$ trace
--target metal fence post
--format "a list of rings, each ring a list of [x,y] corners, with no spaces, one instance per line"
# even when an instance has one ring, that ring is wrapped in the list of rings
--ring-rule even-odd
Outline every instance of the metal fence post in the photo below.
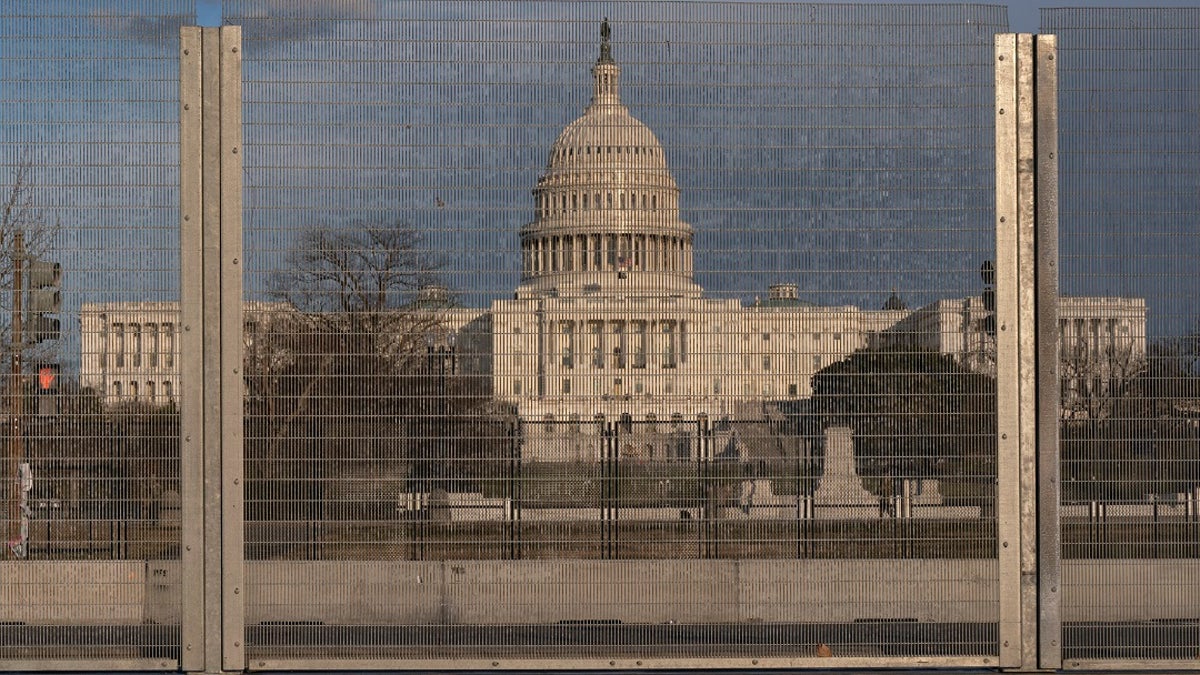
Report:
[[[998,545],[1000,666],[1009,668],[1022,666],[1022,611],[1020,541],[1020,485],[1019,436],[1020,426],[1017,324],[1017,270],[1019,191],[1017,173],[1019,126],[1016,111],[1018,100],[1018,35],[998,34],[995,39],[996,265],[996,322],[997,460],[996,513]]]
[[[180,144],[181,216],[181,453],[183,604],[183,669],[187,671],[243,670],[244,666],[242,586],[242,389],[241,170],[240,27],[209,28],[183,27],[181,31],[181,140]]]
[[[182,615],[181,620],[181,666],[184,671],[203,670],[205,661],[204,566],[204,510],[203,345],[201,333],[203,296],[202,239],[203,170],[202,163],[202,28],[182,27],[180,33],[180,242],[181,248],[180,315],[180,416],[181,568]]]
[[[219,357],[221,366],[220,393],[221,510],[223,668],[239,672],[245,668],[244,627],[244,503],[243,400],[244,396],[243,361],[242,201],[241,26],[226,26],[219,29],[220,123],[220,210],[219,307],[221,313]]]
[[[1056,179],[1054,157],[1056,127],[1053,50],[1053,38],[1023,34],[1003,34],[996,37],[997,381],[998,442],[997,501],[1001,602],[1001,666],[1032,671],[1058,661],[1057,564],[1057,437],[1058,431],[1056,233]]]
[[[1035,237],[1036,272],[1037,388],[1037,420],[1038,577],[1039,667],[1058,670],[1062,664],[1061,637],[1061,601],[1060,454],[1059,450],[1061,407],[1058,260],[1058,178],[1057,38],[1053,35],[1038,35],[1034,46],[1036,82],[1035,158],[1037,223]]]

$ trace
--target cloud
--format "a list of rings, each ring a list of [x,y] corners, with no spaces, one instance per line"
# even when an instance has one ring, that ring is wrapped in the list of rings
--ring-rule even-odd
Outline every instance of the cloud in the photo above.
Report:
[[[125,36],[141,42],[152,43],[178,40],[179,27],[194,24],[194,14],[191,13],[159,16],[125,15],[105,10],[93,10],[88,17],[104,32],[115,35]]]
[[[334,31],[338,22],[350,20],[370,20],[378,18],[378,3],[372,0],[308,0],[302,3],[291,0],[255,0],[251,2],[232,0],[224,3],[223,16],[225,25],[242,25],[245,39],[253,41],[277,41],[282,42],[304,39],[326,34]]]

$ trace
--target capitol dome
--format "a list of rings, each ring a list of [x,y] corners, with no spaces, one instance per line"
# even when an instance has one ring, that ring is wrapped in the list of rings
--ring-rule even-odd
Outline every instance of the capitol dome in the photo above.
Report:
[[[679,218],[679,189],[668,167],[663,147],[648,126],[632,116],[619,97],[620,68],[612,57],[607,19],[601,26],[601,55],[592,69],[594,96],[582,116],[566,126],[551,147],[545,171],[533,191],[535,218],[521,229],[522,282],[517,295],[613,292],[660,295],[699,295],[699,289],[692,281],[692,228]]]

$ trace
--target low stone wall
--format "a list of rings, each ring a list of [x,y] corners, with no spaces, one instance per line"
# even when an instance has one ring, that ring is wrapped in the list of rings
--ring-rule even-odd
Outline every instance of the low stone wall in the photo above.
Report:
[[[995,560],[818,560],[706,561],[646,560],[578,561],[320,562],[248,562],[247,623],[269,621],[343,623],[492,624],[550,624],[566,621],[649,623],[847,622],[856,620],[899,619],[935,622],[993,622],[999,619]]]
[[[247,622],[317,622],[327,624],[551,624],[563,621],[618,621],[629,623],[851,622],[857,620],[914,620],[924,622],[994,622],[998,620],[998,570],[996,560],[704,560],[528,561],[247,561]],[[181,614],[179,561],[0,561],[0,621],[44,625],[87,625],[178,624]],[[1066,622],[1200,620],[1200,560],[1067,560],[1062,564],[1063,618]]]
[[[9,560],[0,562],[0,622],[63,625],[141,624],[146,607],[146,563],[141,561],[62,561]]]

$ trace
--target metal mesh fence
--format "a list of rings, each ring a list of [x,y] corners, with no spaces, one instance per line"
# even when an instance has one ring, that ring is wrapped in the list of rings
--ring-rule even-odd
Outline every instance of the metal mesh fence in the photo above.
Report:
[[[1200,88],[1200,12],[1195,9],[1042,10],[1042,30],[1060,36],[1060,89],[1062,330],[1062,538],[1066,659],[1194,660],[1200,624],[1200,517],[1196,516],[1200,484],[1195,357],[1198,239],[1195,220],[1200,207],[1200,127],[1196,93]],[[1102,316],[1087,316],[1089,304],[1107,308]]]
[[[36,669],[57,661],[141,668],[170,666],[179,655],[179,548],[180,536],[178,387],[178,26],[193,19],[191,2],[4,3],[0,10],[0,197],[3,201],[0,247],[0,348],[3,358],[4,457],[2,488],[7,542],[0,568],[0,652],[5,668]]]
[[[280,667],[299,659],[514,659],[720,659],[749,665],[762,659],[938,657],[985,665],[998,653],[994,346],[981,264],[993,258],[992,35],[1005,29],[1004,10],[990,7],[773,5],[745,3],[357,3],[332,10],[247,0],[225,2],[225,19],[244,29],[247,655],[256,668]]]

